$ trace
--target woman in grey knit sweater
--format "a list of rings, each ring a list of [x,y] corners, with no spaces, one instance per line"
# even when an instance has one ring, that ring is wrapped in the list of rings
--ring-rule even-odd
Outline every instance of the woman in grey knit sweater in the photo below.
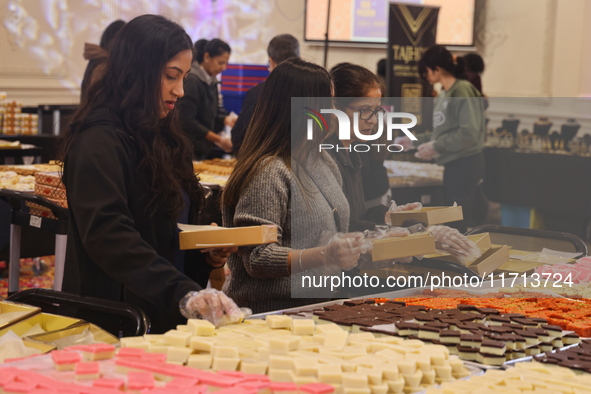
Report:
[[[245,247],[230,256],[228,262],[232,275],[224,286],[224,291],[240,306],[249,307],[256,313],[293,307],[323,301],[314,297],[330,297],[330,290],[302,288],[302,276],[322,272],[340,273],[340,269],[348,270],[356,266],[363,244],[361,233],[348,234],[349,206],[342,190],[342,181],[336,165],[328,155],[317,153],[319,144],[326,136],[322,129],[315,127],[312,141],[306,141],[306,117],[295,115],[291,120],[291,97],[307,97],[306,107],[315,108],[331,108],[332,87],[329,74],[321,67],[296,58],[285,62],[275,68],[265,83],[242,147],[237,164],[226,186],[223,197],[223,224],[228,227],[270,224],[278,226],[278,242],[254,247]],[[336,235],[320,246],[322,237],[328,233]]]

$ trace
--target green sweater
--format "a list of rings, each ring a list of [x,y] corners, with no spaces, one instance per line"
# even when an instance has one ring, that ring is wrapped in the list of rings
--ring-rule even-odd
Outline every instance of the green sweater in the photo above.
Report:
[[[481,152],[484,146],[485,132],[484,100],[479,92],[469,81],[458,79],[448,91],[443,90],[434,102],[434,116],[433,123],[434,131],[417,136],[419,144],[433,140],[435,149],[439,155],[435,160],[438,164],[443,165],[461,158],[471,156]]]

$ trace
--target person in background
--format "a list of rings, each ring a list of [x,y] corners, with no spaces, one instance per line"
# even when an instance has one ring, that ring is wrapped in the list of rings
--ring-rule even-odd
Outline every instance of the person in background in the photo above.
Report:
[[[388,158],[389,153],[386,149],[374,150],[357,154],[362,162],[361,170],[362,172],[361,177],[366,209],[370,212],[376,212],[371,208],[388,205],[391,199],[391,193],[387,171],[383,164],[384,160]],[[358,66],[345,62],[334,66],[330,71],[336,89],[337,83],[340,87],[340,96],[334,97],[357,97],[353,95],[359,92],[354,87],[354,81],[349,81],[348,78],[361,78],[357,83],[369,83],[370,80],[378,82],[380,94],[384,95],[385,87],[379,77],[362,67],[363,71],[357,68]],[[379,139],[372,142],[378,144],[387,144],[387,136],[385,132]],[[333,72],[341,67],[348,72],[338,73]],[[367,74],[367,72],[371,73],[372,77]]]
[[[291,97],[305,98],[305,108],[328,108],[332,102],[332,84],[328,73],[323,67],[295,58],[282,62],[272,71],[264,84],[241,150],[249,153],[238,156],[236,166],[226,185],[222,198],[223,224],[227,227],[277,225],[277,242],[259,246],[242,248],[230,256],[228,262],[231,272],[230,280],[225,283],[224,289],[239,305],[248,307],[257,313],[294,307],[319,302],[323,298],[292,298],[292,289],[299,289],[304,271],[334,267],[347,270],[354,268],[360,256],[362,244],[362,233],[348,234],[349,207],[342,189],[341,179],[335,164],[326,152],[318,152],[317,147],[326,137],[327,131],[314,124],[312,141],[307,140],[307,116],[297,113],[292,122]],[[324,231],[346,234],[333,236],[329,242],[319,246]]]
[[[354,113],[359,112],[358,129],[362,134],[370,135],[375,133],[375,127],[379,122],[379,114],[387,112],[382,107],[382,92],[383,86],[378,78],[370,70],[358,65],[345,63],[334,67],[331,72],[334,88],[336,108],[346,113],[350,120],[352,137],[356,139],[353,129]],[[338,167],[343,180],[343,191],[349,203],[350,211],[349,231],[355,231],[374,230],[376,226],[389,222],[390,206],[380,205],[365,210],[365,199],[361,185],[364,180],[370,182],[374,181],[374,174],[364,174],[363,167],[364,163],[362,159],[365,154],[343,148],[352,146],[356,141],[340,141],[337,134],[332,134],[326,142],[342,148],[328,151]],[[423,224],[427,231],[433,233],[438,249],[444,250],[459,258],[464,258],[480,254],[475,244],[455,229],[444,226],[427,226]],[[396,211],[411,210],[418,206],[418,202],[396,207]],[[409,234],[402,231],[394,231],[392,236],[402,236]],[[416,221],[406,221],[405,227],[420,223]],[[404,262],[410,262],[412,258],[398,260]]]
[[[231,52],[230,45],[219,39],[208,40],[202,39],[196,42],[194,46],[196,60],[191,67],[191,71],[184,84],[185,95],[179,101],[183,129],[192,141],[196,159],[201,160],[206,158],[215,144],[229,154],[232,150],[232,143],[229,137],[219,135],[225,126],[234,127],[235,120],[220,104],[220,98],[216,76],[226,69]]]
[[[176,101],[183,96],[183,81],[190,70],[193,57],[192,42],[181,26],[160,16],[143,14],[123,26],[113,45],[101,79],[91,84],[78,109],[71,118],[64,135],[61,159],[64,163],[62,180],[68,191],[69,228],[63,291],[88,296],[129,303],[142,309],[152,321],[152,333],[162,333],[184,322],[183,316],[194,318],[199,316],[222,319],[224,313],[235,317],[240,313],[235,304],[222,293],[205,287],[212,269],[223,266],[233,249],[220,249],[204,253],[196,250],[180,251],[177,223],[196,223],[204,198],[204,192],[193,172],[191,143],[181,129]]]
[[[482,96],[484,96],[482,89],[481,75],[485,69],[485,65],[483,60],[481,56],[475,53],[471,53],[464,56],[463,57],[465,65],[465,73],[468,81],[479,91]]]
[[[386,84],[386,77],[387,59],[383,58],[378,61],[377,66],[376,75],[377,75],[380,82],[385,88]],[[386,93],[386,88],[382,89],[382,97],[385,97]]]
[[[116,20],[109,25],[102,34],[99,45],[85,43],[83,58],[89,61],[86,68],[82,81],[81,88],[81,97],[85,94],[92,79],[93,72],[97,67],[100,64],[104,63],[108,57],[110,43],[119,31],[126,23],[122,20]]]
[[[241,112],[232,131],[233,155],[237,156],[252,118],[257,101],[263,86],[263,82],[249,90],[242,105]],[[289,34],[283,34],[274,37],[270,42],[267,48],[267,52],[269,60],[269,70],[271,73],[277,65],[290,58],[296,57],[300,58],[300,48],[298,40],[293,36]]]
[[[436,163],[444,166],[444,192],[446,205],[451,205],[455,202],[463,207],[464,221],[449,223],[463,233],[467,230],[473,203],[477,188],[483,177],[485,164],[482,152],[484,147],[485,131],[484,101],[480,92],[466,79],[464,59],[459,56],[455,62],[451,53],[444,46],[433,46],[424,53],[418,65],[420,75],[431,84],[441,83],[443,89],[434,102],[434,131],[417,136],[419,145],[415,157],[427,161],[435,159]],[[400,143],[406,150],[413,145],[407,136],[396,138],[395,143]]]

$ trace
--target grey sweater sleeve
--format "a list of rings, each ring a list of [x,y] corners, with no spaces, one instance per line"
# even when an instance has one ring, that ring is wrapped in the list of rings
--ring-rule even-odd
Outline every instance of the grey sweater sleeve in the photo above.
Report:
[[[290,250],[290,239],[283,238],[286,233],[290,233],[290,228],[283,228],[291,225],[287,219],[290,202],[291,173],[287,167],[278,160],[274,160],[261,171],[246,188],[241,196],[234,213],[232,225],[239,227],[271,224],[278,225],[278,242],[254,247],[242,248],[239,253],[249,253],[251,258],[245,259],[245,268],[250,276],[257,278],[266,278],[289,277],[290,273],[288,269],[288,258]]]

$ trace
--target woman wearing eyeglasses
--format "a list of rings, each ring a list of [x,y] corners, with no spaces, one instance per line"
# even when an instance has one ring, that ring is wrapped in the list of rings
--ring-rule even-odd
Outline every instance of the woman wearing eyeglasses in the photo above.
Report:
[[[368,184],[374,186],[379,182],[380,174],[370,170],[370,153],[360,153],[352,149],[355,143],[354,139],[347,141],[340,141],[337,133],[332,133],[327,142],[338,148],[329,151],[339,168],[343,181],[343,189],[350,205],[350,215],[349,228],[353,231],[373,230],[376,224],[384,224],[388,207],[380,203],[366,210],[366,196],[364,190],[364,174]],[[330,70],[335,92],[335,104],[338,109],[346,113],[350,119],[352,128],[354,123],[354,112],[359,113],[358,129],[361,134],[370,135],[378,122],[379,114],[386,111],[381,107],[382,87],[377,77],[370,71],[362,67],[348,63],[340,63]],[[390,187],[386,185],[385,190],[379,195],[383,195]],[[351,136],[355,139],[355,135],[351,129]]]
[[[375,134],[374,128],[378,123],[380,113],[386,112],[381,106],[381,97],[382,85],[375,75],[364,67],[348,63],[343,63],[334,67],[330,72],[334,87],[335,106],[348,115],[353,129],[354,122],[354,112],[359,113],[358,128],[359,132],[366,135]],[[376,175],[367,171],[367,160],[364,160],[365,153],[357,153],[355,149],[347,150],[357,142],[353,140],[345,141],[339,140],[338,135],[334,134],[329,137],[329,143],[340,147],[329,151],[338,168],[343,181],[343,191],[349,203],[350,209],[349,230],[354,231],[374,230],[375,226],[388,222],[387,217],[389,208],[382,204],[365,210],[365,200],[362,185],[364,181],[371,183],[376,179]],[[433,234],[438,249],[444,250],[460,259],[481,255],[475,244],[455,229],[445,226],[431,226],[426,229]],[[415,208],[419,203],[412,203],[398,208],[402,210]],[[404,231],[392,232],[392,236],[398,236],[405,235]],[[405,262],[410,262],[412,258],[399,260]],[[356,138],[352,128],[351,135]]]

